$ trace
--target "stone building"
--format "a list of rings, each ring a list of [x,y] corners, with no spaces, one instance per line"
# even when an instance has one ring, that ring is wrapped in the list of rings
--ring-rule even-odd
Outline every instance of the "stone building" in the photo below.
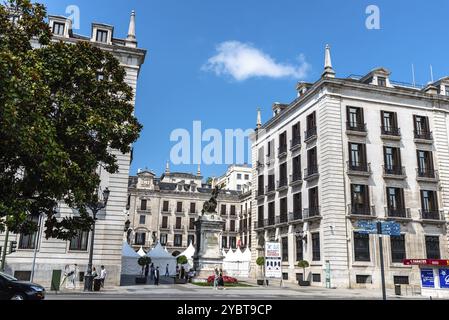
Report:
[[[199,167],[197,174],[177,172],[170,172],[168,163],[165,171],[160,178],[148,170],[141,170],[137,175],[129,177],[128,218],[129,222],[128,241],[136,250],[142,246],[146,251],[158,241],[170,252],[175,255],[186,249],[191,242],[195,245],[195,229],[194,222],[201,213],[204,202],[210,200],[212,187],[202,182],[203,178]],[[236,248],[239,231],[238,220],[240,205],[240,192],[233,190],[223,190],[219,193],[217,211],[226,221],[220,244],[223,248]]]
[[[29,280],[31,273],[33,257],[36,251],[36,259],[34,281],[45,286],[49,287],[53,277],[62,277],[66,269],[73,269],[76,263],[80,274],[78,279],[82,279],[88,265],[90,242],[90,232],[80,232],[78,236],[70,241],[65,241],[54,239],[45,239],[42,226],[35,234],[29,235],[10,235],[6,250],[10,251],[11,241],[17,245],[17,251],[6,256],[6,272],[10,273],[23,280]],[[118,161],[119,169],[118,173],[111,175],[105,172],[101,172],[101,189],[109,188],[110,194],[107,207],[99,212],[97,218],[94,244],[93,265],[98,269],[103,264],[108,272],[108,278],[105,285],[119,285],[120,279],[121,254],[124,232],[128,180],[131,154],[124,154],[114,150]],[[112,53],[126,70],[126,82],[136,91],[138,76],[146,55],[146,50],[138,48],[135,30],[135,12],[131,16],[128,35],[126,39],[118,39],[114,37],[114,27],[109,25],[92,23],[92,35],[86,37],[73,33],[71,26],[71,21],[65,17],[59,16],[49,16],[49,25],[53,32],[53,41],[63,41],[69,43],[75,43],[85,41],[104,50]],[[58,209],[58,217],[73,216],[78,214],[61,203]],[[0,246],[4,246],[5,234],[0,234]],[[45,222],[41,221],[41,227]]]
[[[383,253],[385,260],[387,287],[396,284],[420,285],[420,277],[417,267],[404,266],[402,262],[405,258],[449,259],[447,226],[449,205],[449,147],[448,140],[449,120],[449,77],[420,88],[392,81],[388,69],[376,68],[364,76],[337,78],[331,62],[330,48],[326,46],[324,71],[321,78],[314,83],[302,83],[297,84],[298,97],[289,104],[274,103],[273,117],[262,126],[259,113],[256,133],[252,139],[253,175],[253,204],[252,208],[253,228],[253,260],[262,255],[265,240],[281,242],[283,275],[286,282],[303,278],[303,270],[297,267],[297,261],[305,259],[311,264],[305,273],[313,286],[325,286],[328,274],[331,286],[343,288],[360,286],[376,288],[380,286],[380,262],[378,236],[358,233],[356,229],[360,220],[396,221],[400,224],[401,236],[384,237]]]

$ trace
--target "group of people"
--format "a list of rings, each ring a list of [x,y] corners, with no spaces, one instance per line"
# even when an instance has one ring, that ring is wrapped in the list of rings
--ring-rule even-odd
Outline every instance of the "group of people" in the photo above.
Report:
[[[145,277],[149,277],[147,276],[150,275],[150,280],[152,280],[154,281],[154,285],[159,285],[160,273],[158,265],[155,269],[153,262],[151,265],[149,265],[147,264],[145,268]],[[168,270],[168,264],[167,266],[167,272]]]
[[[219,289],[225,290],[224,283],[223,275],[223,271],[221,268],[219,271],[216,267],[214,271],[214,276],[213,289],[216,290],[221,290]]]
[[[92,270],[92,275],[94,280],[99,280],[101,284],[101,287],[104,288],[104,284],[107,274],[107,272],[104,266],[102,264],[100,271],[100,273],[98,274],[95,267]]]
[[[73,268],[68,265],[65,268],[64,275],[61,284],[61,286],[65,284],[66,288],[69,289],[77,289],[77,283],[79,275],[79,269],[77,264],[74,264]],[[99,274],[94,266],[92,270],[92,275],[94,280],[100,281],[101,288],[102,287],[104,287],[104,283],[107,275],[107,272],[104,266],[102,264],[101,269]]]

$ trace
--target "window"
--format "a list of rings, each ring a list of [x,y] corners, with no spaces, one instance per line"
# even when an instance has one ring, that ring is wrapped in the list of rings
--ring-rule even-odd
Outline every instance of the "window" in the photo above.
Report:
[[[226,211],[226,206],[227,205],[223,204],[221,206],[221,215],[226,215],[227,214]]]
[[[189,228],[190,230],[194,230],[195,228],[194,224],[195,220],[195,218],[190,218],[189,221]]]
[[[190,213],[196,213],[196,203],[190,203]]]
[[[237,174],[237,179],[241,180],[242,179],[242,175],[241,174]]]
[[[420,139],[427,139],[427,140],[431,139],[428,117],[424,116],[413,115],[414,121],[414,128],[415,138]],[[446,94],[448,93],[447,91]]]
[[[274,173],[268,175],[268,191],[274,191],[275,189],[275,177]]]
[[[309,176],[313,174],[318,173],[317,160],[317,149],[316,147],[311,149],[307,151],[307,162],[308,166],[307,171],[307,175]]]
[[[145,245],[145,243],[146,233],[140,232],[136,232],[135,237],[135,243],[133,244],[140,245]]]
[[[284,272],[283,271],[282,276],[283,280],[288,280],[288,273]]]
[[[165,229],[168,228],[168,218],[167,216],[163,216],[162,219],[162,225],[161,227]]]
[[[423,218],[435,218],[439,219],[438,206],[437,195],[436,191],[421,190],[421,202],[422,208]]]
[[[188,235],[188,245],[192,244],[193,246],[195,243],[195,236],[193,235]]]
[[[147,210],[147,200],[145,199],[141,199],[141,205],[140,207],[142,207],[139,209],[143,210]]]
[[[431,178],[435,177],[435,175],[433,167],[433,158],[432,153],[431,151],[427,151],[417,150],[418,172],[418,176],[421,177],[427,177]]]
[[[292,159],[292,182],[301,180],[301,159],[300,154]]]
[[[354,235],[354,260],[357,261],[370,261],[369,235],[367,234],[363,234],[355,232]]]
[[[224,248],[228,248],[227,239],[227,237],[226,236],[222,236],[222,247]]]
[[[15,278],[20,281],[27,281],[27,282],[31,280],[31,271],[14,271],[14,278]]]
[[[378,85],[384,87],[386,87],[386,78],[384,77],[378,77]]]
[[[370,213],[369,186],[367,185],[361,185],[351,184],[351,214],[358,215],[370,215]]]
[[[275,202],[273,201],[269,203],[268,204],[268,225],[274,225],[275,223]]]
[[[237,191],[241,191],[242,187],[239,183],[237,186]]]
[[[63,36],[64,34],[65,25],[64,23],[54,22],[53,25],[53,33],[54,35]]]
[[[180,230],[182,226],[182,218],[180,217],[176,217],[175,229],[176,228],[178,230]]]
[[[108,31],[104,30],[97,30],[96,39],[97,42],[107,43],[108,39]]]
[[[160,241],[161,245],[165,245],[164,246],[168,243],[167,242],[168,235],[164,233],[163,232],[160,236]]]
[[[303,253],[303,241],[302,237],[298,236],[296,236],[296,261],[300,261],[304,260]]]
[[[285,223],[288,222],[288,215],[287,198],[285,197],[279,200],[280,220],[281,223]]]
[[[301,193],[297,193],[293,195],[293,216],[294,220],[298,220],[302,219],[302,195]]]
[[[449,96],[449,86],[445,86],[445,90],[446,96]]]
[[[144,215],[140,215],[139,219],[139,223],[141,224],[145,224],[146,216]]]
[[[303,281],[303,274],[301,273],[297,273],[295,274],[296,276],[296,281]]]
[[[385,174],[388,174],[399,175],[403,174],[402,170],[401,157],[400,150],[399,148],[389,147],[384,147],[384,158]]]
[[[249,174],[245,174],[244,177],[245,180],[249,180]]]
[[[316,135],[317,131],[316,124],[316,113],[314,112],[309,115],[308,115],[306,120],[307,128],[306,135],[305,139],[311,138],[312,136]]]
[[[365,172],[368,171],[366,157],[366,148],[365,144],[351,143],[349,143],[349,160],[350,170],[361,171]]]
[[[312,274],[312,282],[321,282],[321,274],[317,274],[316,273]]]
[[[440,249],[439,238],[438,236],[425,236],[426,249],[427,259],[441,259]]]
[[[236,249],[236,237],[230,237],[230,245],[232,249]]]
[[[312,236],[312,261],[319,261],[321,260],[320,251],[320,238],[319,233],[313,233]]]
[[[309,216],[319,215],[319,204],[318,187],[313,188],[309,189],[308,194],[309,192]]]
[[[350,130],[361,131],[365,131],[364,119],[363,114],[363,109],[358,107],[347,106],[347,129]]]
[[[30,234],[21,234],[20,236],[19,245],[19,249],[24,249],[26,250],[35,249],[36,242],[36,238],[38,235],[38,231],[35,232]],[[38,217],[31,217],[31,215],[28,219],[35,223],[38,223],[39,219]]]
[[[163,201],[163,212],[169,212],[169,201]]]
[[[258,207],[258,223],[257,225],[259,228],[264,226],[264,206],[262,205]]]
[[[356,283],[359,284],[367,284],[372,283],[372,277],[369,275],[356,275]]]
[[[178,247],[182,246],[182,234],[175,234],[174,237],[174,246]]]
[[[381,118],[382,126],[381,128],[382,134],[389,135],[393,135],[397,136],[400,134],[399,129],[397,125],[397,116],[395,112],[393,112],[381,111]]]
[[[234,232],[235,230],[235,220],[231,220],[230,223],[230,231]]]
[[[279,156],[287,151],[287,132],[285,131],[279,135],[279,147],[278,154]]]
[[[296,124],[292,126],[292,138],[291,147],[292,147],[296,146],[300,144],[300,138],[301,140],[300,133],[300,122],[297,122]]]
[[[398,236],[390,236],[391,253],[392,257],[392,262],[395,263],[401,263],[406,257],[405,236],[406,235],[402,235]]]
[[[275,154],[274,156],[274,140],[272,140],[268,142],[267,149],[267,156],[270,160],[274,158]]]
[[[183,203],[181,202],[177,202],[177,210],[175,210],[179,213],[182,213],[183,211]]]
[[[388,214],[389,216],[398,217],[406,217],[406,213],[404,199],[403,189],[399,188],[387,187],[387,196]]]
[[[231,205],[230,210],[231,208],[230,213],[233,217],[234,216],[236,215],[236,206],[235,205]]]
[[[264,193],[264,175],[260,175],[259,177],[258,175],[258,195],[263,195]]]
[[[75,237],[70,240],[69,250],[83,251],[87,251],[87,250],[89,231],[80,231],[82,230],[78,231]]]
[[[288,262],[288,239],[287,237],[283,237],[281,241],[281,245],[282,261],[284,262]]]
[[[409,277],[407,276],[395,276],[393,277],[394,283],[395,284],[409,285]]]

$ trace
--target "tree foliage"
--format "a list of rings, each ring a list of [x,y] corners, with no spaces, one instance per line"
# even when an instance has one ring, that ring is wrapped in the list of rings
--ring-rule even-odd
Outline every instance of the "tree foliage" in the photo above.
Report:
[[[98,203],[99,167],[111,174],[117,172],[118,166],[113,150],[128,154],[131,145],[139,136],[141,126],[133,114],[133,90],[125,81],[126,72],[113,55],[85,41],[70,44],[53,40],[46,18],[46,10],[43,5],[25,0],[7,0],[0,8],[0,218],[0,229],[7,225],[12,232],[27,233],[36,230],[36,224],[28,218],[44,213],[46,217],[46,238],[71,239],[78,230],[89,230],[94,222],[87,209],[89,203]],[[55,218],[56,208],[60,200],[80,212],[78,217]]]
[[[183,264],[187,264],[188,262],[188,260],[186,256],[182,255],[178,257],[177,258],[177,263],[183,265]]]

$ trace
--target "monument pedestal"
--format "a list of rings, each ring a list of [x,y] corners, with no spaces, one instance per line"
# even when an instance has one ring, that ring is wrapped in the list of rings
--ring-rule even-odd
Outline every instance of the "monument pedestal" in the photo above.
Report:
[[[195,279],[198,281],[206,281],[209,276],[214,275],[214,268],[221,269],[223,264],[223,257],[221,249],[221,238],[225,221],[216,213],[202,215],[194,224],[196,228],[196,236],[197,240],[196,245],[196,251],[193,260],[196,273]]]

